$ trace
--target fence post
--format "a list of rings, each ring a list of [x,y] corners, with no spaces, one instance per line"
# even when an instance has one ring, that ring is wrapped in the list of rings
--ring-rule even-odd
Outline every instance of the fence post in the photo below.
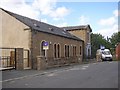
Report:
[[[37,56],[37,70],[42,70],[46,69],[46,61],[44,56]]]
[[[16,61],[15,62],[16,66],[15,64],[16,70],[23,70],[24,68],[23,55],[23,48],[16,48]]]

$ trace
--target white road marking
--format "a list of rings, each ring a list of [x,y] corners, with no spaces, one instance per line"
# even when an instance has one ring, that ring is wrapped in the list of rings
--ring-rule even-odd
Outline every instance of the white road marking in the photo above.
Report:
[[[25,84],[27,86],[30,84]]]
[[[83,70],[87,69],[83,67],[84,68],[80,68]]]
[[[15,83],[15,81],[11,81],[10,83]]]
[[[72,69],[68,69],[71,70],[80,70],[80,68],[70,68]]]
[[[86,68],[90,66],[88,65],[84,66],[82,66]]]
[[[92,64],[96,64],[98,63],[94,63]]]
[[[46,75],[50,77],[52,76],[55,76],[56,74],[55,73],[51,73],[51,74]]]

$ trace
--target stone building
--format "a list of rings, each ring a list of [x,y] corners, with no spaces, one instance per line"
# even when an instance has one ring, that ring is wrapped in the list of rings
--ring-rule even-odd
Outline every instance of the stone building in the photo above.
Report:
[[[55,26],[44,23],[43,22],[28,18],[29,17],[22,16],[8,11],[3,9],[0,9],[0,24],[2,28],[0,28],[0,32],[2,35],[2,37],[0,37],[0,48],[3,49],[12,49],[21,48],[28,51],[28,53],[23,53],[24,61],[26,58],[26,61],[21,62],[21,66],[28,68],[35,69],[37,68],[37,56],[45,56],[49,63],[49,60],[60,60],[64,59],[64,62],[68,63],[65,60],[69,61],[69,59],[73,58],[73,62],[75,61],[74,57],[79,57],[79,61],[82,61],[83,57],[83,49],[84,41],[70,33],[63,29]],[[9,55],[11,61],[11,56],[14,54],[7,54]],[[85,43],[85,45],[88,45],[90,43]],[[16,64],[16,61],[13,62]],[[14,52],[10,52],[8,53],[12,53]],[[85,39],[87,40],[86,37]],[[2,62],[2,57],[1,60]]]
[[[63,29],[76,36],[79,38],[81,38],[84,42],[84,58],[90,58],[91,56],[91,37],[90,37],[92,30],[90,26],[91,25],[82,25],[78,26],[74,26],[62,27]]]

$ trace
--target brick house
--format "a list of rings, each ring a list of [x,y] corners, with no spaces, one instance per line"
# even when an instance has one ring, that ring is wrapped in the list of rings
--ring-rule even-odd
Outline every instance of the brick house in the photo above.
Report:
[[[119,60],[120,60],[120,43],[118,43],[116,47],[116,59]]]
[[[0,9],[0,13],[1,19],[0,25],[2,25],[0,29],[0,33],[2,34],[2,38],[1,36],[0,39],[2,42],[0,42],[0,48],[22,48],[29,51],[29,56],[28,54],[29,59],[27,63],[29,65],[27,66],[26,66],[26,62],[23,61],[21,64],[22,67],[24,63],[24,66],[28,67],[32,69],[36,69],[37,67],[37,56],[45,56],[49,62],[50,59],[51,60],[60,60],[64,59],[64,63],[66,59],[68,62],[70,58],[72,58],[74,63],[74,60],[77,60],[73,57],[79,57],[79,61],[82,61],[83,57],[83,49],[84,41],[68,32],[61,28],[51,25],[32,19],[7,11],[3,9]],[[43,49],[47,47],[45,47],[45,41],[48,44],[47,49]]]
[[[91,25],[81,25],[79,26],[74,26],[62,27],[63,29],[76,36],[79,38],[81,38],[84,42],[84,53],[85,57],[90,58],[91,56],[91,37],[90,37],[92,30],[90,26]]]

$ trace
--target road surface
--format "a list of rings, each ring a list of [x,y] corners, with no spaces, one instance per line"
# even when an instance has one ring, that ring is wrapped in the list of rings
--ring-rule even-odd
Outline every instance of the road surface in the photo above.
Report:
[[[111,62],[100,62],[87,64],[79,65],[70,66],[66,68],[66,67],[59,69],[57,68],[53,70],[47,71],[43,74],[37,73],[32,73],[32,75],[30,75],[26,74],[22,76],[16,77],[12,77],[12,74],[8,75],[8,74],[6,75],[11,77],[9,79],[9,77],[5,79],[4,76],[5,76],[4,72],[3,75],[4,80],[2,82],[1,80],[3,88],[37,88],[118,88],[118,62],[114,61]],[[25,73],[25,71],[23,72]],[[36,70],[35,72],[37,72]],[[13,76],[15,76],[14,74]]]

